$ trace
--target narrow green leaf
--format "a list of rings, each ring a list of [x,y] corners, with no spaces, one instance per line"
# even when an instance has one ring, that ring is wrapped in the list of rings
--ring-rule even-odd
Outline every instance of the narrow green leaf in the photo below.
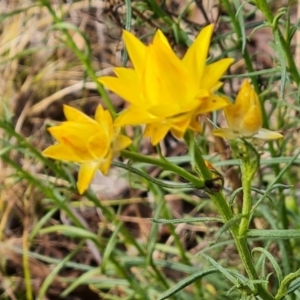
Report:
[[[299,155],[300,153],[300,149],[295,155],[295,156],[291,158],[285,166],[286,167],[282,168],[280,172],[273,181],[268,187],[264,195],[259,198],[258,202],[262,202],[270,192],[273,188],[273,187],[277,182],[283,175],[286,171],[295,161]]]
[[[167,299],[178,292],[185,288],[187,286],[204,277],[210,274],[214,273],[219,272],[217,268],[212,268],[204,271],[200,271],[185,278],[179,282],[173,287],[171,288],[167,291],[159,298],[156,300],[162,300]]]
[[[288,252],[287,247],[283,240],[281,239],[277,239],[277,241],[276,241],[279,246],[280,251],[282,259],[281,263],[282,263],[284,274],[289,274],[291,271],[290,261]],[[269,206],[263,205],[259,207],[259,210],[270,225],[272,230],[278,230],[278,222],[274,216],[274,215],[270,210]],[[274,241],[271,239],[267,239],[269,241]],[[268,245],[266,243],[265,248],[268,249],[266,246]],[[266,240],[266,238],[262,238],[264,239]]]
[[[300,277],[300,268],[299,270],[293,273],[291,273],[284,277],[284,278],[281,283],[277,293],[275,297],[276,300],[280,300],[287,295],[288,291],[288,288],[291,283],[291,282]]]
[[[203,253],[201,255],[212,264],[215,268],[219,270],[219,272],[223,274],[226,278],[236,286],[240,285],[239,284],[239,282],[236,277],[231,274],[227,269],[223,267],[216,261],[209,256]]]
[[[278,72],[278,74],[281,70],[280,67],[274,67],[276,68],[271,68],[258,71],[251,72],[247,72],[242,74],[229,75],[225,75],[221,78],[225,79],[240,78],[247,78],[251,77],[264,75],[268,74],[272,74],[273,75]]]
[[[175,224],[184,223],[203,222],[218,222],[223,223],[223,220],[219,218],[209,217],[201,217],[197,218],[192,218],[174,219],[170,220],[166,219],[161,219],[149,218],[149,220],[155,223],[168,224]]]
[[[114,224],[114,229],[112,234],[109,239],[102,256],[103,256],[101,266],[101,270],[104,271],[105,269],[106,264],[109,260],[109,258],[112,252],[115,248],[117,243],[118,243],[118,237],[120,229],[123,225],[123,223],[122,222],[118,222],[118,224]]]
[[[88,284],[92,283],[89,280],[90,278],[95,276],[96,275],[100,275],[100,271],[98,267],[97,268],[93,268],[92,270],[87,271],[80,276],[65,289],[60,295],[60,297],[64,298],[67,296],[75,289],[79,286],[83,284]],[[128,281],[124,280],[122,281],[125,281],[128,285]],[[98,276],[97,281],[100,281]],[[117,282],[117,279],[113,279],[116,280]],[[103,280],[102,278],[101,281]],[[116,285],[116,282],[115,283]]]
[[[168,183],[165,181],[159,180],[150,176],[145,172],[129,165],[121,162],[115,161],[113,161],[112,164],[114,166],[124,169],[141,177],[147,180],[148,181],[165,188],[172,189],[189,189],[193,187],[190,183]]]
[[[280,267],[275,259],[270,252],[265,249],[260,247],[255,247],[257,248],[252,249],[252,252],[256,252],[255,251],[263,253],[269,260],[273,267],[277,275],[278,280],[279,284],[280,284],[283,278],[283,275]]]
[[[98,241],[98,236],[95,234],[85,229],[67,225],[55,225],[53,226],[41,229],[39,232],[41,234],[54,233],[52,232],[64,234],[63,235],[75,238],[82,238],[89,239],[93,240]]]
[[[39,232],[41,229],[52,216],[58,211],[60,207],[59,206],[55,206],[55,207],[48,211],[38,222],[33,228],[31,232],[30,231],[29,239],[32,243],[36,235],[40,233]]]
[[[229,221],[224,224],[218,231],[215,236],[215,241],[219,241],[218,240],[222,234],[226,231],[233,225],[240,220],[243,216],[241,215],[237,215],[235,216]]]
[[[299,292],[300,284],[300,278],[295,279],[293,282],[292,281],[287,292],[287,294],[292,294],[294,292],[300,300],[300,290]]]
[[[284,99],[285,87],[287,79],[287,69],[285,55],[284,50],[282,47],[282,45],[280,39],[280,35],[278,31],[280,29],[276,29],[274,32],[274,36],[276,52],[278,55],[279,60],[281,69],[281,73],[280,96],[280,100],[282,100]]]
[[[151,266],[152,263],[153,265],[153,252],[155,248],[157,239],[159,235],[159,225],[155,222],[154,222],[151,227],[149,234],[147,247],[146,262],[146,267]],[[157,217],[161,215],[163,210],[165,206],[165,199],[163,199],[163,195],[162,194],[158,192],[155,198],[160,200],[157,205],[154,213],[154,217]]]
[[[300,229],[277,230],[266,230],[250,229],[249,231],[248,229],[247,236],[250,237],[263,237],[267,239],[287,239],[296,238],[296,239],[300,238]]]
[[[229,201],[229,205],[233,205],[235,197],[242,191],[243,191],[243,187],[241,187],[233,191],[230,197]]]
[[[241,4],[236,0],[233,1],[233,2],[236,9],[236,17],[238,21],[240,29],[240,32],[242,40],[242,53],[244,53],[246,45],[246,35],[245,28],[244,15],[243,8],[246,3]]]
[[[131,30],[132,14],[131,0],[125,0],[126,10],[126,15],[125,28],[128,32],[129,31]],[[122,59],[122,66],[125,67],[127,63],[128,59],[128,53],[125,47],[124,47]]]

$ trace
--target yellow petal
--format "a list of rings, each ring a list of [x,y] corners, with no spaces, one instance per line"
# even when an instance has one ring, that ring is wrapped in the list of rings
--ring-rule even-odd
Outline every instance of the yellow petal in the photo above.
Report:
[[[238,129],[246,135],[251,135],[255,134],[262,125],[262,115],[260,103],[259,99],[256,93],[250,84],[249,80],[245,80],[242,85],[240,90],[237,96],[235,103],[224,108],[224,111],[229,127],[234,129]]]
[[[204,99],[209,97],[211,96],[211,92],[207,89],[198,89],[195,95],[194,94],[195,98],[201,99]]]
[[[210,91],[214,91],[216,90],[220,87],[219,80],[224,74],[232,63],[234,62],[234,59],[229,58],[225,58],[206,66],[201,80],[201,88],[204,88],[209,90]]]
[[[70,106],[66,105],[64,105],[63,108],[64,114],[67,120],[70,121],[79,122],[83,122],[94,123],[95,121],[91,118],[82,112]]]
[[[152,115],[147,111],[137,107],[131,106],[129,108],[124,110],[115,120],[114,125],[119,127],[126,125],[137,125],[155,122],[158,118]]]
[[[52,158],[70,161],[75,161],[80,162],[82,161],[91,159],[91,156],[89,152],[88,152],[85,144],[79,144],[77,145],[72,143],[71,139],[70,141],[67,137],[65,139],[64,137],[62,143],[59,143],[55,145],[49,147],[50,149],[48,150],[47,154],[50,158],[50,150],[51,152]],[[58,152],[56,155],[54,151],[63,151],[63,153],[59,154]],[[68,159],[68,155],[70,155],[70,159]],[[50,148],[51,147],[57,147],[55,148]]]
[[[252,135],[256,133],[261,127],[262,125],[262,116],[260,107],[256,106],[251,106],[253,107],[250,107],[246,114],[243,117],[239,125],[240,130],[246,133],[244,134],[246,135]]]
[[[152,55],[153,59],[156,63],[159,70],[159,75],[162,75],[161,80],[168,86],[173,83],[172,90],[178,86],[174,86],[174,82],[181,82],[181,79],[185,79],[188,74],[188,71],[174,52],[170,46],[167,40],[163,34],[159,29],[154,37],[153,44],[149,46],[149,51]],[[166,83],[166,81],[171,81],[171,83]],[[167,74],[165,73],[168,69]]]
[[[98,125],[97,122],[89,124],[87,123],[79,123],[68,121],[56,126],[49,128],[49,131],[54,138],[65,147],[71,149],[79,157],[83,159],[92,159],[87,147],[88,138],[94,136],[97,132],[97,137],[101,140],[106,140],[107,138],[106,134],[101,126]]]
[[[239,128],[240,125],[243,119],[244,114],[239,110],[238,110],[234,104],[230,104],[224,108],[224,113],[228,124],[230,128]]]
[[[220,89],[223,85],[223,82],[219,81],[217,82],[216,82],[212,89],[211,88],[210,92],[215,92]]]
[[[95,174],[99,167],[100,163],[99,161],[94,161],[96,162],[89,162],[83,163],[80,167],[78,175],[78,178],[77,185],[79,193],[82,194],[86,191],[92,180],[95,175]]]
[[[184,138],[183,137],[186,131],[190,128],[191,128],[191,124],[193,124],[192,120],[196,117],[191,113],[185,113],[187,114],[183,114],[177,117],[171,118],[170,117],[169,122],[172,126],[171,131],[172,135],[178,139]]]
[[[61,144],[56,144],[51,146],[50,146],[43,151],[42,154],[47,157],[54,159],[59,160],[74,162],[80,162],[84,161],[84,157],[78,156],[78,154],[73,151],[72,150],[72,149]]]
[[[163,33],[160,29],[158,29],[155,34],[153,40],[152,44],[156,46],[162,43],[167,48],[165,49],[169,50],[169,53],[173,52],[172,48],[169,43],[169,42]],[[160,47],[162,46],[157,46]],[[172,53],[171,55],[173,55]]]
[[[137,74],[137,73],[134,69],[128,68],[119,67],[115,67],[113,70],[117,77],[124,81],[126,81],[129,83],[135,83],[140,80],[140,79]],[[104,78],[106,77],[104,75],[104,77],[100,77],[99,79]]]
[[[144,68],[145,59],[147,48],[142,42],[131,33],[125,30],[123,30],[123,37],[129,56],[138,75],[141,76],[142,72]]]
[[[99,82],[100,82],[106,87],[121,97],[125,100],[130,103],[137,104],[143,103],[143,99],[139,81],[135,71],[131,69],[125,69],[121,71],[119,68],[118,73],[120,77],[105,76],[98,78]]]
[[[197,113],[199,114],[203,114],[220,109],[226,107],[231,104],[230,100],[226,97],[224,96],[220,96],[213,94],[206,99],[201,99],[199,106],[198,110],[197,108]]]
[[[91,124],[85,123],[81,123],[70,121],[66,121],[57,126],[55,126],[48,128],[48,130],[54,138],[60,142],[64,142],[69,143],[66,141],[68,141],[73,144],[73,142],[77,143],[78,140],[82,142],[84,144],[86,141],[86,136],[93,135],[95,131],[97,131],[99,126],[96,122]]]
[[[144,131],[144,137],[150,137],[152,145],[156,146],[160,141],[162,141],[167,134],[170,129],[170,125],[168,124],[163,124],[157,123],[155,124],[151,124],[147,125]]]
[[[107,175],[108,172],[110,168],[113,157],[113,155],[112,151],[109,151],[106,157],[101,163],[99,167],[99,168],[103,174],[103,175]]]
[[[132,140],[128,137],[124,135],[119,135],[114,141],[112,146],[113,148],[112,150],[114,154],[117,153],[122,150],[128,147],[132,142]]]
[[[283,134],[282,136],[280,133],[263,128],[262,128],[258,131],[259,132],[252,137],[262,139],[267,141],[274,140],[278,139],[283,138]]]
[[[189,92],[186,84],[186,80],[188,75],[187,71],[175,54],[166,47],[164,43],[160,42],[149,46],[147,53],[145,67],[142,79],[142,91],[147,101],[151,106],[160,105],[162,101],[166,104],[172,105],[174,103],[181,103],[183,98],[189,100],[186,96]]]
[[[197,115],[194,115],[191,120],[191,122],[189,126],[189,129],[194,130],[192,131],[200,132],[202,131],[202,127],[200,123]]]
[[[191,116],[190,114],[186,114],[183,116],[180,117],[182,118],[177,118],[177,121],[176,118],[171,119],[172,123],[171,122],[172,126],[171,131],[172,135],[178,139],[184,138],[183,137],[188,128],[190,128],[191,120]]]
[[[90,137],[87,137],[87,141],[86,146],[87,150],[90,154],[92,159],[97,159],[105,157],[110,147],[111,140],[109,136],[100,134],[97,133]]]
[[[208,53],[210,42],[214,27],[212,23],[202,29],[193,43],[188,49],[185,55],[182,60],[183,64],[184,64],[191,74],[191,81],[192,89],[196,89],[199,85],[202,77],[204,76],[203,72],[206,64],[206,60]]]
[[[179,131],[185,133],[187,130],[191,122],[192,116],[193,116],[192,113],[186,113],[168,119],[168,123],[171,124],[172,128],[173,128],[177,131]]]
[[[183,112],[180,105],[176,103],[173,103],[173,105],[163,104],[163,103],[160,105],[158,105],[150,107],[147,109],[150,114],[157,117],[158,118],[168,118],[169,116],[173,116]]]
[[[170,131],[173,136],[177,139],[182,139],[185,133],[186,132],[179,131],[173,128],[170,130]]]
[[[107,125],[108,124],[112,124],[113,122],[111,115],[110,115],[109,111],[105,110],[102,105],[99,104],[96,109],[95,114],[95,119],[98,123],[102,125],[103,124]]]
[[[108,139],[114,136],[113,120],[112,117],[109,111],[103,109],[102,105],[98,105],[98,106],[95,113],[95,120],[105,129]]]

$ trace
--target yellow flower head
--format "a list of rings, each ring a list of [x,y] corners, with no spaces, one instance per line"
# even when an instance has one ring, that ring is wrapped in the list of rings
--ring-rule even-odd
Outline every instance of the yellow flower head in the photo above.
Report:
[[[273,140],[278,139],[283,136],[279,133],[262,128],[262,114],[260,102],[258,96],[250,84],[249,80],[245,80],[242,85],[240,90],[237,96],[235,103],[228,106],[224,108],[225,115],[229,128],[217,129],[213,130],[213,134],[217,136],[224,137],[229,139],[242,138],[248,138],[252,137],[267,140]]]
[[[116,77],[106,76],[98,78],[100,82],[130,103],[129,108],[122,112],[116,120],[117,126],[146,124],[144,135],[151,137],[154,146],[161,141],[170,130],[176,138],[181,138],[188,128],[199,131],[202,127],[198,124],[197,115],[205,113],[225,107],[230,103],[228,99],[214,94],[222,85],[220,79],[234,59],[229,58],[220,60],[211,64],[207,65],[206,60],[214,25],[208,25],[201,31],[182,59],[179,59],[173,51],[164,34],[159,30],[155,34],[152,43],[147,46],[128,31],[123,31],[123,38],[134,68],[114,68]]]
[[[50,146],[43,151],[43,155],[55,159],[76,162],[81,164],[78,176],[78,180],[77,184],[80,195],[87,189],[95,174],[98,169],[104,174],[108,172],[113,156],[123,149],[130,145],[131,141],[128,137],[119,134],[119,129],[113,126],[113,121],[109,112],[100,105],[97,107],[94,120],[76,109],[66,105],[64,107],[64,113],[67,120],[59,125],[50,128],[49,131],[58,142],[57,144]]]

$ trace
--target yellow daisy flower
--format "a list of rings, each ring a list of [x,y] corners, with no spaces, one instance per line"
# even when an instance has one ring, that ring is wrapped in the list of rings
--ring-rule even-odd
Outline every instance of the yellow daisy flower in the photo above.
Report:
[[[250,84],[249,80],[245,80],[242,85],[240,90],[237,96],[235,103],[228,106],[224,108],[225,115],[229,128],[223,128],[212,130],[214,135],[230,139],[241,138],[257,138],[265,140],[273,140],[278,139],[284,137],[279,133],[263,128],[262,127],[263,120],[262,116],[262,112],[260,102],[258,96]]]
[[[221,77],[234,60],[230,58],[222,59],[207,66],[206,61],[210,42],[213,31],[213,25],[208,25],[201,31],[182,59],[179,59],[173,51],[164,34],[159,30],[155,34],[152,43],[147,46],[128,31],[123,31],[123,38],[134,68],[114,68],[116,77],[108,76],[100,77],[99,81],[105,86],[129,102],[130,106],[117,117],[115,124],[119,126],[146,124],[144,135],[151,137],[153,146],[158,144],[170,130],[176,138],[182,138],[187,129],[200,131],[201,127],[197,119],[198,115],[222,108],[230,104],[227,98],[214,94],[222,86]]]
[[[64,108],[64,113],[67,120],[59,125],[49,128],[49,132],[58,142],[57,144],[50,146],[43,151],[43,155],[55,159],[74,162],[81,164],[78,176],[78,180],[77,184],[80,195],[87,189],[97,170],[100,170],[103,174],[107,174],[111,164],[113,157],[117,155],[120,150],[124,149],[131,144],[131,140],[127,137],[120,134],[119,128],[114,126],[112,118],[109,112],[100,105],[96,108],[95,119],[89,117],[75,108],[65,105]]]

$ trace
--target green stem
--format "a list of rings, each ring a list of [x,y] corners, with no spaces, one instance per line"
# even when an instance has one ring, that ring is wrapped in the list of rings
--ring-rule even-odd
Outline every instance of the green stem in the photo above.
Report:
[[[245,235],[248,229],[250,220],[250,215],[252,206],[251,189],[251,185],[252,177],[248,176],[248,171],[247,167],[243,161],[242,163],[241,169],[242,175],[242,179],[243,195],[242,216],[242,217],[239,228],[239,234],[242,238]]]
[[[241,260],[250,280],[254,281],[259,279],[258,275],[256,271],[252,257],[248,246],[246,237],[244,234],[240,236],[239,224],[233,223],[230,229],[235,244]],[[231,221],[234,217],[233,213],[225,198],[224,194],[221,192],[208,193],[210,198],[213,202],[217,210],[220,214],[225,224],[226,223]],[[205,180],[211,179],[211,174],[207,175],[208,170],[206,166],[200,149],[192,140],[191,133],[185,137],[191,153],[192,159],[193,157],[197,166],[200,170]],[[274,300],[274,298],[265,288],[262,284],[258,283],[255,286],[258,294],[262,299],[267,300]],[[251,197],[250,197],[246,207],[242,209],[246,212],[246,210],[250,212],[251,208]],[[247,222],[245,227],[248,228],[248,222],[249,218],[245,218]],[[251,184],[251,179],[247,178],[249,183]]]
[[[254,266],[253,260],[248,246],[246,236],[239,236],[239,228],[238,224],[233,224],[230,228],[230,230],[240,258],[247,273],[250,279],[254,281],[259,279],[258,275]],[[228,222],[233,218],[233,214],[225,199],[224,195],[220,192],[216,193],[210,194],[210,198],[213,202],[221,216],[224,222],[224,223]],[[262,299],[267,300],[274,300],[274,297],[266,290],[262,284],[255,284],[256,290],[257,288],[257,293]]]
[[[161,167],[166,170],[172,171],[194,185],[194,187],[199,188],[204,188],[205,184],[203,180],[202,180],[198,177],[193,175],[189,172],[182,168],[176,165],[171,163],[165,159],[159,159],[125,150],[124,150],[122,151],[121,152],[121,156],[132,160],[135,162],[140,162]]]
[[[126,170],[130,173],[133,173],[141,177],[146,179],[148,181],[153,183],[157,186],[164,187],[162,188],[175,189],[194,188],[193,185],[189,184],[190,183],[173,184],[169,184],[157,179],[152,177],[145,172],[142,171],[127,164],[122,163],[117,161],[113,161],[112,164],[112,165]]]
[[[212,179],[212,177],[211,173],[206,166],[205,162],[198,146],[195,142],[194,135],[192,131],[188,131],[185,136],[185,141],[188,146],[190,153],[192,161],[193,167],[201,173],[204,179],[204,181]]]

